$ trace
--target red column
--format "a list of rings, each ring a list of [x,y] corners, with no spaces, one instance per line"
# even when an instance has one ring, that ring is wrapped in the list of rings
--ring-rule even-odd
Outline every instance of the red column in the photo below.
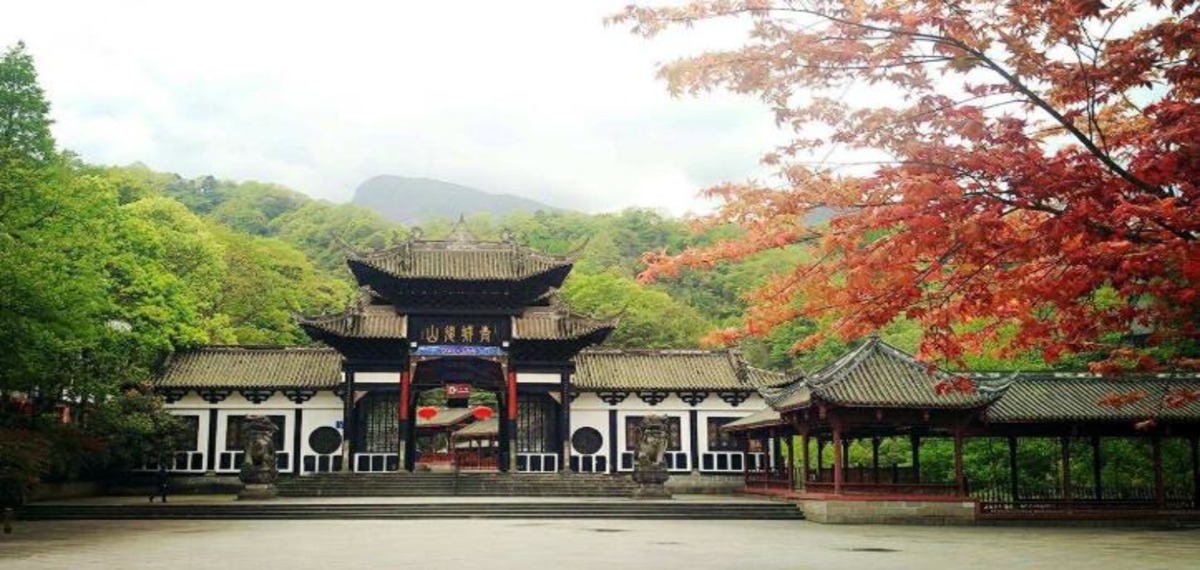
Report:
[[[806,491],[807,483],[809,479],[810,461],[811,461],[809,449],[810,441],[809,433],[806,429],[803,433],[801,442],[802,448],[802,464],[803,464],[800,481],[800,489]]]
[[[834,494],[840,494],[843,482],[843,444],[842,433],[840,424],[835,423],[832,427],[833,443]]]
[[[1073,488],[1071,468],[1071,457],[1070,450],[1071,436],[1062,436],[1060,442],[1061,447],[1062,491],[1062,496],[1068,510],[1071,509],[1073,498]]]
[[[411,378],[407,372],[400,373],[400,395],[398,405],[398,419],[403,422],[409,419],[409,408],[408,404],[410,393]]]
[[[508,428],[507,432],[508,442],[508,456],[506,459],[508,463],[508,471],[514,474],[517,470],[517,429],[516,424],[518,412],[517,393],[517,372],[510,366],[507,375],[506,421],[508,422]]]
[[[1192,490],[1193,508],[1200,509],[1200,436],[1192,435],[1190,439],[1193,485]]]
[[[963,435],[961,427],[956,427],[954,437],[954,458],[955,478],[957,494],[962,495],[965,490],[965,480],[963,466]]]
[[[1156,505],[1159,510],[1165,508],[1165,496],[1163,470],[1161,436],[1154,434],[1151,441],[1152,447],[1152,456],[1154,472],[1154,488]]]
[[[401,470],[408,470],[408,450],[410,412],[411,372],[402,372],[400,376],[400,394],[398,402],[398,461]]]

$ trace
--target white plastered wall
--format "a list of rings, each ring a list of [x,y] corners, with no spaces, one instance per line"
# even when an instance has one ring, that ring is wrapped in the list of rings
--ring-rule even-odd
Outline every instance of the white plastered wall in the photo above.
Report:
[[[698,451],[702,455],[710,451],[707,433],[707,422],[710,417],[742,418],[766,408],[766,403],[757,393],[753,393],[743,402],[735,406],[721,399],[716,392],[712,392],[701,402],[694,407],[686,403],[675,393],[670,393],[666,399],[656,405],[648,404],[631,391],[625,399],[614,407],[601,400],[596,393],[582,392],[571,405],[571,433],[584,426],[592,427],[602,434],[604,443],[597,455],[605,456],[610,464],[620,466],[620,454],[626,450],[625,417],[656,414],[679,418],[681,451],[687,458],[688,470],[700,470],[699,457],[692,457],[690,446],[691,422],[691,411],[696,410]],[[610,443],[609,411],[617,410],[616,419],[616,457],[609,457]],[[573,457],[580,455],[572,450]]]

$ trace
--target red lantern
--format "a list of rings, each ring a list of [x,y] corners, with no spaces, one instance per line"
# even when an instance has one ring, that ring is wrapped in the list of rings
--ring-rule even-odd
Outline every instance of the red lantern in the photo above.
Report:
[[[438,414],[438,410],[432,406],[423,406],[417,409],[417,414],[420,419],[430,420]]]
[[[491,408],[480,406],[482,407],[477,407],[472,411],[473,415],[476,419],[481,421],[489,419],[493,416],[494,412]]]

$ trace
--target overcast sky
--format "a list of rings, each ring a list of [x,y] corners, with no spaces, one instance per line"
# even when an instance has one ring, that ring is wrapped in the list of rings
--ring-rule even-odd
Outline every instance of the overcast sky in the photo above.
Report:
[[[727,96],[672,99],[654,76],[657,63],[735,38],[728,29],[700,29],[646,41],[601,21],[630,1],[324,2],[309,7],[300,2],[64,2],[43,0],[7,6],[0,22],[0,44],[25,40],[52,104],[59,143],[93,163],[124,164],[140,161],[153,168],[193,176],[278,182],[316,197],[346,202],[360,181],[377,174],[424,176],[537,199],[553,205],[596,213],[638,205],[676,212],[704,209],[695,192],[723,180],[742,180],[758,171],[757,157],[779,139],[767,109],[755,101]]]

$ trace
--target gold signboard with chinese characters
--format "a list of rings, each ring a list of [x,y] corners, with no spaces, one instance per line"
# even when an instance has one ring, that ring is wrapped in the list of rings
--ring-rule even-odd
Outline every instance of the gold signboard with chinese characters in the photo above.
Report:
[[[500,346],[510,338],[510,319],[504,318],[440,317],[415,317],[410,317],[409,327],[410,338],[423,345],[461,345]]]

